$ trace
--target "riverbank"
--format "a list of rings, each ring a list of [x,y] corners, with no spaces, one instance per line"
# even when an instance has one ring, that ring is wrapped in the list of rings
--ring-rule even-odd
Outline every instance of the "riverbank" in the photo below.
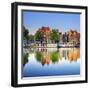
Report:
[[[34,48],[75,48],[73,47],[79,48],[81,46],[79,45],[67,44],[35,44],[26,46],[23,47]]]

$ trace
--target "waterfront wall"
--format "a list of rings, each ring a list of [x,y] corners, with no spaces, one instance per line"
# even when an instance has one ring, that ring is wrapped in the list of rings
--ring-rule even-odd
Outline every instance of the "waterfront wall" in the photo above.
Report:
[[[57,44],[42,44],[44,45],[40,44],[37,44],[36,47],[48,47],[50,48],[54,47],[52,48],[57,47]]]

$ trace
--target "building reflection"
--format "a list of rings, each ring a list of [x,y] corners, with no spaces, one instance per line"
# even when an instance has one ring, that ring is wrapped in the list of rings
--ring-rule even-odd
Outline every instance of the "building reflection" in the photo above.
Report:
[[[63,57],[65,60],[69,60],[70,62],[73,61],[77,61],[80,57],[80,48],[72,48],[68,49],[64,49],[60,51],[61,60]]]
[[[36,60],[38,61],[43,65],[48,64],[46,65],[50,64],[51,61],[49,52],[48,52],[46,48],[43,48],[39,50],[38,49],[35,55]]]
[[[42,49],[38,49],[35,55],[36,60],[38,61],[43,65],[47,64],[48,66],[50,63],[54,63],[52,64],[59,62],[59,61],[65,59],[63,60],[67,60],[71,62],[76,61],[80,58],[80,49],[78,48],[62,49],[58,49],[54,51],[48,51],[47,48],[40,48]]]
[[[78,58],[80,58],[80,49],[78,48],[79,49],[74,49],[69,52],[68,55],[68,60],[73,61],[77,61]]]
[[[49,50],[46,48],[38,48],[34,50],[33,48],[33,50],[31,49],[26,53],[24,53],[23,58],[23,67],[28,61],[29,54],[34,54],[36,60],[42,64],[42,66],[47,65],[51,64],[50,63],[54,64],[60,62],[62,60],[66,60],[70,61],[70,63],[74,61],[77,61],[80,57],[80,48],[61,48],[54,50]]]

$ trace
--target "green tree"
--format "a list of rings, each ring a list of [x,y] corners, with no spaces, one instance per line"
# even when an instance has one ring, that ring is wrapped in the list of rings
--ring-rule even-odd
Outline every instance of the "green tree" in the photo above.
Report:
[[[51,41],[55,43],[59,42],[59,33],[54,29],[53,28],[50,36]]]
[[[29,33],[28,29],[26,29],[23,25],[23,35],[25,42],[26,40],[26,46],[28,44],[29,38]]]
[[[34,41],[34,35],[29,35],[29,39],[30,41]]]
[[[26,29],[23,25],[23,33],[24,39],[27,39],[27,37],[29,33],[28,29]]]
[[[41,32],[39,31],[37,31],[35,35],[35,40],[38,41],[42,41],[42,36],[43,36]]]

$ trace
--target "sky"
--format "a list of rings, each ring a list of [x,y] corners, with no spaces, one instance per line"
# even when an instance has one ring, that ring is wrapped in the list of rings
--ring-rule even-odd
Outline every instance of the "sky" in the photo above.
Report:
[[[61,12],[57,13],[53,12],[55,13],[48,12],[50,13],[46,12],[39,12],[27,11],[23,11],[23,25],[26,26],[24,27],[28,29],[30,34],[35,34],[36,31],[43,26],[48,27],[50,27],[52,29],[59,29],[60,32],[65,32],[70,30],[71,29],[76,29],[78,32],[80,29],[80,14],[73,13],[75,14],[69,13],[63,13]]]

